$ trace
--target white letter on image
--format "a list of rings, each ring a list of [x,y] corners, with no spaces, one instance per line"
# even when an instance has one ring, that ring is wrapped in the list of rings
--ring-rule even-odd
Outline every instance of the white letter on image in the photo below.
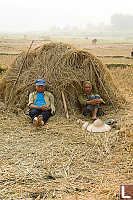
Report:
[[[122,187],[122,198],[127,198],[128,199],[132,197],[130,196],[125,196],[125,193],[124,186],[120,186]]]

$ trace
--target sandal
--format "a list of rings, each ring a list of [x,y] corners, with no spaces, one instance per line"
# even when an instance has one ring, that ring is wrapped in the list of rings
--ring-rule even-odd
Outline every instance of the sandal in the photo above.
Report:
[[[39,126],[43,126],[44,124],[43,120],[43,116],[41,115],[39,115],[38,118],[38,124]]]

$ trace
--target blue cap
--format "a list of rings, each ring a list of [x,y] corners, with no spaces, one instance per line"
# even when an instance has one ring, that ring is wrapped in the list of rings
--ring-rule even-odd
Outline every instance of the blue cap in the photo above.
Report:
[[[37,86],[41,85],[42,86],[46,85],[45,84],[45,80],[41,79],[37,79],[35,83],[36,83]]]

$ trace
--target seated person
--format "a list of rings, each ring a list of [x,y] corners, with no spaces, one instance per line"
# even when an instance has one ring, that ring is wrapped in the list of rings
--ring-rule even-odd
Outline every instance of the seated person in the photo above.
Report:
[[[86,117],[86,115],[91,114],[92,119],[97,119],[97,115],[101,113],[102,115],[101,107],[101,103],[105,103],[104,102],[98,94],[94,95],[90,92],[92,92],[92,86],[90,82],[91,81],[85,81],[83,84],[83,89],[84,93],[79,95],[78,99],[84,110],[83,109],[83,113]]]
[[[45,90],[45,80],[41,79],[37,79],[36,82],[36,91],[31,93],[30,93],[29,97],[29,101],[28,105],[30,109],[29,111],[29,115],[31,118],[33,122],[33,123],[36,127],[39,126],[43,126],[49,118],[50,116],[55,114],[54,97],[51,93]]]

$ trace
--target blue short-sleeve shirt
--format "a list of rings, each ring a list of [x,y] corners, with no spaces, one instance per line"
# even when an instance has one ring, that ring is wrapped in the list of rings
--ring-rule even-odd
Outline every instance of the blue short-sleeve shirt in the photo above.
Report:
[[[46,104],[46,102],[44,98],[44,94],[42,93],[37,93],[37,97],[35,103],[36,106],[41,106]]]

